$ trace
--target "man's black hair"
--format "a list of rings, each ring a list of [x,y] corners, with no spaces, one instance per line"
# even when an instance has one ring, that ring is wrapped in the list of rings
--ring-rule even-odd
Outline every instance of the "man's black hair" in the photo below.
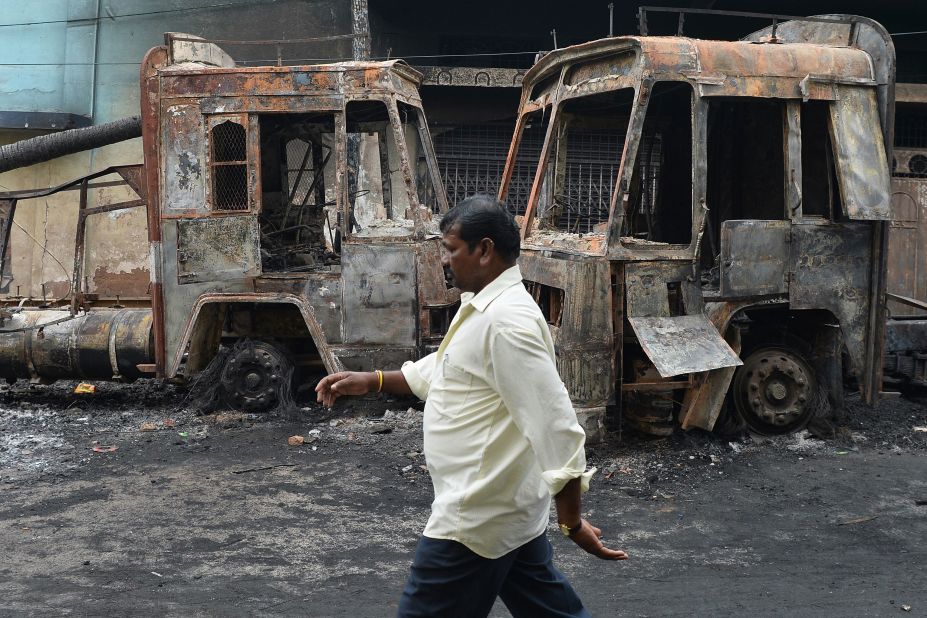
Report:
[[[496,251],[505,261],[513,262],[517,259],[520,249],[520,231],[512,215],[501,202],[491,196],[483,194],[475,194],[463,200],[445,214],[440,224],[441,233],[448,233],[455,225],[459,226],[456,232],[458,237],[467,243],[471,253],[484,237],[492,240]]]

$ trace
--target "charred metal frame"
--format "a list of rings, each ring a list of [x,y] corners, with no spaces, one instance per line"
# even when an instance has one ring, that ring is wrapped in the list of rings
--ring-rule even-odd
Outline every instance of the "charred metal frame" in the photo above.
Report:
[[[72,180],[55,187],[37,190],[0,193],[0,204],[4,204],[8,213],[4,216],[0,233],[0,273],[6,270],[10,234],[18,201],[50,196],[65,191],[79,190],[78,215],[75,242],[75,251],[72,275],[72,293],[70,301],[71,313],[75,314],[86,305],[89,299],[83,287],[83,273],[85,245],[86,219],[92,215],[147,206],[145,188],[142,182],[142,165],[129,165],[125,166],[113,166],[78,179]],[[138,199],[92,207],[88,207],[88,189],[93,188],[101,188],[127,185],[139,195]],[[106,175],[117,174],[122,177],[121,181],[90,182]],[[19,302],[18,294],[15,299]]]
[[[436,230],[431,216],[447,211],[447,203],[417,89],[422,76],[403,62],[349,62],[316,66],[236,67],[230,58],[209,42],[185,35],[166,35],[166,45],[150,51],[142,68],[143,132],[149,201],[149,232],[152,250],[152,296],[158,376],[174,376],[186,354],[195,361],[188,369],[202,368],[214,352],[219,339],[236,336],[221,319],[234,307],[244,307],[256,317],[264,306],[293,306],[301,317],[305,346],[315,348],[326,370],[363,369],[422,355],[436,345],[460,294],[445,284]],[[260,119],[272,115],[285,119],[318,112],[332,119],[334,129],[324,185],[331,188],[331,226],[337,227],[340,246],[331,238],[337,259],[306,270],[264,271],[261,266],[258,218],[265,208]],[[382,227],[363,231],[356,225],[348,183],[347,115],[350,102],[379,101],[385,105],[390,142],[395,143],[396,169],[380,178],[390,194],[403,190],[408,224],[389,221]],[[209,207],[210,153],[204,142],[212,125],[232,117],[246,128],[249,209],[220,212]],[[418,155],[434,188],[434,206],[426,209],[418,198],[417,180],[405,141],[412,130],[400,115],[400,103],[410,107],[421,150]],[[196,245],[195,254],[181,255],[185,228]],[[380,134],[378,166],[386,161],[385,138]],[[222,243],[233,236],[234,252]]]
[[[554,331],[561,370],[579,413],[588,415],[587,432],[600,434],[605,405],[621,406],[628,393],[654,392],[671,398],[674,389],[686,389],[679,417],[684,426],[711,428],[717,418],[741,348],[740,333],[728,325],[746,310],[827,310],[839,321],[859,375],[864,401],[872,402],[879,391],[882,341],[880,313],[884,304],[885,222],[889,215],[886,160],[891,159],[891,102],[894,79],[894,54],[884,28],[863,17],[825,16],[780,24],[774,15],[774,25],[739,42],[702,41],[669,37],[625,37],[605,39],[551,52],[526,74],[517,124],[498,196],[505,199],[527,118],[541,109],[550,119],[522,227],[522,269],[527,281],[566,289],[563,328]],[[749,250],[746,262],[735,267],[736,254],[721,260],[721,292],[701,290],[702,250],[710,205],[707,201],[707,121],[710,102],[718,97],[748,97],[782,101],[783,165],[792,174],[783,189],[785,208],[780,221],[727,221],[719,239],[723,248],[746,232],[767,234],[771,261],[776,263],[765,290],[739,288],[759,264]],[[546,173],[564,102],[622,88],[633,88],[635,94],[606,230],[598,233],[574,234],[540,228],[536,215],[541,186],[553,177]],[[688,244],[642,243],[624,237],[634,167],[651,92],[658,82],[686,84],[692,91],[692,151],[691,236]],[[809,100],[829,101],[831,133],[847,129],[836,121],[835,105],[843,106],[840,123],[855,122],[846,135],[882,145],[870,153],[845,151],[838,173],[842,193],[862,187],[855,175],[862,174],[873,186],[874,198],[848,193],[843,222],[824,223],[802,213],[800,104]],[[627,365],[637,346],[661,369],[657,380],[639,363]],[[667,336],[690,342],[668,357],[655,350]],[[582,279],[563,279],[562,264]],[[684,320],[699,322],[696,330],[686,331]],[[673,322],[681,331],[660,331]],[[646,9],[642,7],[642,27],[646,28]]]

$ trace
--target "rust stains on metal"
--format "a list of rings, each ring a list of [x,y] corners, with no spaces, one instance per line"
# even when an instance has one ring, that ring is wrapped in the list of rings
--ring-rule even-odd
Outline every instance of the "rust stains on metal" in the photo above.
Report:
[[[606,385],[607,404],[618,406],[634,425],[664,436],[672,401],[684,400],[678,413],[683,426],[711,428],[719,416],[741,352],[755,364],[763,360],[749,355],[773,338],[805,338],[809,349],[791,348],[785,352],[797,367],[815,367],[827,381],[839,380],[834,355],[820,354],[836,320],[860,377],[865,401],[877,391],[878,305],[882,257],[880,227],[889,215],[887,145],[882,136],[890,116],[881,113],[892,47],[875,22],[856,20],[862,36],[848,45],[847,23],[834,21],[807,28],[809,41],[801,42],[801,28],[782,23],[789,43],[706,41],[680,37],[615,37],[547,53],[524,77],[519,115],[498,196],[505,201],[516,165],[525,165],[521,139],[528,127],[542,127],[544,139],[521,224],[523,247],[520,262],[529,288],[563,289],[562,323],[556,330],[562,373],[578,407],[585,405],[597,379]],[[563,269],[580,273],[595,264],[606,264],[610,279],[592,287],[557,274]],[[811,404],[789,409],[788,422],[771,425],[796,427],[811,414]],[[698,325],[667,331],[670,323],[689,321]],[[783,390],[762,376],[763,388]],[[594,373],[580,360],[596,358]],[[733,380],[747,389],[757,380]],[[773,144],[770,149],[756,149],[756,142]],[[713,308],[706,318],[704,300]],[[736,313],[737,328],[728,326]]]

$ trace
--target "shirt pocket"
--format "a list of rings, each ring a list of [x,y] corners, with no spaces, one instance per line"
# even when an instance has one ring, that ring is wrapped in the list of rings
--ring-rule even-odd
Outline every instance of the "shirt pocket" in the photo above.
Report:
[[[454,363],[449,354],[444,354],[437,368],[438,380],[432,382],[428,397],[431,401],[434,411],[440,416],[446,418],[454,418],[467,403],[471,393],[474,375]]]

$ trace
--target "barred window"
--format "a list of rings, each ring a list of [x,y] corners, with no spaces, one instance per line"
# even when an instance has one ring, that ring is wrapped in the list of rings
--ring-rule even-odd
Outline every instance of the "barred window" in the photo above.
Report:
[[[213,127],[210,132],[210,141],[211,151],[210,164],[212,180],[212,205],[215,210],[245,210],[249,209],[247,160],[246,147],[246,131],[242,125],[232,121],[225,121]]]

